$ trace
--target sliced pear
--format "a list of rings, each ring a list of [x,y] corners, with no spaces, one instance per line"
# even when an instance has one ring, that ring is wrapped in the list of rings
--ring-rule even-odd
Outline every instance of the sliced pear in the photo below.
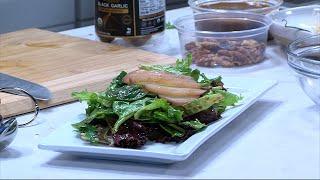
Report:
[[[174,97],[193,97],[197,98],[199,97],[206,92],[206,90],[190,88],[186,88],[170,87],[160,85],[156,84],[144,84],[143,86],[145,90],[146,90],[152,93],[162,95]]]
[[[159,95],[159,97],[160,97],[167,100],[167,101],[176,106],[182,106],[191,102],[195,100],[196,99],[198,98],[192,97],[172,97],[163,95]]]
[[[177,75],[169,73],[162,72],[158,72],[141,70],[137,70],[126,75],[123,79],[123,81],[127,84],[142,84],[140,85],[147,84],[157,84],[165,86],[174,87],[185,88],[189,88],[200,89],[201,87],[198,83],[191,78],[191,77],[183,75]]]

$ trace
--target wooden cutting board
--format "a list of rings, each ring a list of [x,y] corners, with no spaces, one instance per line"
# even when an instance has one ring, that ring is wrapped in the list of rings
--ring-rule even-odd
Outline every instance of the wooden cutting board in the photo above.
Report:
[[[132,48],[127,48],[119,46],[77,38],[37,29],[28,29],[24,30],[0,35],[0,72],[4,73],[38,83],[48,88],[53,93],[53,99],[47,102],[40,102],[41,109],[74,101],[70,94],[74,91],[80,91],[84,90],[95,91],[103,91],[111,80],[122,70],[129,71],[136,70],[139,64],[167,64],[175,62],[175,58]],[[0,94],[0,113],[4,116],[11,116],[29,112],[32,110],[32,103],[28,98],[5,94]]]

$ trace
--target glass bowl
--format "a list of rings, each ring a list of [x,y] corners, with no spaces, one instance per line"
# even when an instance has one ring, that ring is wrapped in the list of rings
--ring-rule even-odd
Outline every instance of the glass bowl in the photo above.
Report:
[[[315,35],[305,38],[299,39],[289,44],[288,49],[288,64],[293,70],[297,72],[297,77],[300,85],[304,91],[316,104],[320,106],[320,35]]]
[[[268,14],[273,11],[279,9],[279,8],[283,2],[283,0],[189,0],[188,2],[190,7],[192,8],[195,13],[204,12],[213,12],[218,10],[235,11],[244,11],[253,13],[264,14]],[[219,5],[219,7],[216,6]]]
[[[179,35],[181,51],[183,58],[189,54],[193,55],[193,63],[199,66],[210,67],[220,66],[225,67],[243,66],[258,63],[264,60],[264,57],[267,40],[268,30],[272,22],[270,18],[266,16],[252,13],[228,12],[217,12],[213,13],[198,13],[181,17],[176,20],[174,24],[178,31]]]
[[[286,47],[292,42],[298,38],[302,38],[307,37],[313,35],[320,34],[320,5],[300,6],[302,7],[290,8],[279,11],[276,11],[268,15],[273,19],[273,23],[270,29],[270,35],[274,38],[275,42]]]

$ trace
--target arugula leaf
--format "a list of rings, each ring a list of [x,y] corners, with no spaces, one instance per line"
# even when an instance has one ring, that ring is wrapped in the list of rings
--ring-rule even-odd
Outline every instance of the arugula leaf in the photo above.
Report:
[[[168,29],[176,29],[176,28],[171,22],[167,22],[165,25],[165,28]]]
[[[190,127],[198,131],[203,129],[204,128],[208,126],[202,123],[197,119],[193,121],[185,121],[180,123],[180,124],[185,126]]]
[[[176,109],[170,105],[169,104],[167,111],[168,117],[175,120],[176,121],[182,121],[183,119],[183,114],[184,112],[180,110]]]
[[[78,123],[72,124],[72,125],[75,129],[79,129],[83,127],[86,127],[88,123],[89,124],[95,119],[105,119],[111,116],[116,114],[114,113],[112,108],[106,108],[104,109],[96,109],[93,111],[88,115],[87,115],[86,119],[85,119],[82,121]]]
[[[220,114],[224,112],[228,106],[233,106],[238,102],[243,99],[243,97],[229,92],[221,89],[222,88],[213,88],[211,92],[212,93],[217,94],[217,93],[222,95],[223,97],[223,99],[218,103],[214,105],[214,107]]]
[[[142,65],[138,68],[148,71],[158,71],[170,73],[180,75],[188,75],[191,73],[187,72],[184,72],[179,69],[178,70],[175,66],[169,65]]]
[[[143,98],[148,94],[144,92],[143,92],[140,86],[138,85],[124,85],[124,86],[111,89],[106,92],[106,96],[111,99],[121,101],[135,101]]]
[[[185,130],[180,127],[177,126],[173,124],[166,125],[164,124],[160,124],[160,127],[168,133],[173,137],[183,137],[185,134]]]
[[[100,109],[107,108],[112,106],[112,101],[106,97],[106,96],[101,93],[90,92],[86,91],[81,91],[83,92],[73,92],[72,95],[74,97],[77,99],[81,102],[86,101],[88,105],[88,107],[86,110],[86,114],[89,115],[96,109]]]
[[[204,96],[194,100],[191,102],[187,104],[183,105],[183,108],[187,116],[188,115],[192,115],[197,113],[208,109],[215,104],[219,103],[223,98],[224,97],[220,94],[217,94],[209,93],[205,95]]]
[[[78,99],[82,102],[82,101],[86,101],[88,105],[87,109],[86,110],[86,118],[82,121],[78,123],[72,124],[73,127],[81,132],[88,131],[87,127],[89,127],[91,122],[96,119],[105,119],[108,117],[115,115],[112,108],[111,109],[112,103],[112,101],[111,101],[102,94],[100,93],[95,93],[84,91],[80,92],[76,92],[72,93],[72,96]],[[92,131],[92,128],[90,128],[90,132]],[[87,133],[87,134],[91,134],[93,133]],[[90,138],[89,139],[91,142]]]
[[[166,100],[162,99],[154,99],[153,102],[145,106],[138,111],[134,114],[134,118],[137,120],[142,120],[146,121],[150,120],[153,121],[157,120],[159,122],[164,121],[170,123],[180,122],[183,119],[182,114],[183,116],[183,111],[173,108]]]
[[[176,66],[175,66],[177,70],[184,73],[185,74],[191,74],[193,70],[189,67],[192,65],[192,55],[190,54],[184,59],[180,59],[182,60],[177,59],[176,64]],[[198,71],[199,73],[199,70],[195,70]]]
[[[190,54],[188,54],[186,58],[179,60],[178,58],[175,65],[141,65],[140,68],[141,69],[149,71],[159,71],[176,74],[179,75],[184,75],[192,77],[193,79],[199,83],[203,87],[210,87],[212,80],[207,77],[206,77],[204,73],[199,73],[201,72],[197,69],[192,70],[190,67],[192,64],[192,55]]]
[[[97,131],[96,127],[90,125],[86,125],[88,126],[82,127],[79,129],[78,130],[81,134],[81,138],[85,140],[90,142],[91,143],[98,143],[97,136]]]
[[[222,78],[223,77],[219,76],[215,78],[214,78],[212,82],[213,87],[217,87],[218,86],[223,87],[224,83],[222,82]]]
[[[81,92],[73,92],[72,95],[73,97],[78,99],[80,102],[85,101],[91,102],[96,101],[97,97],[98,99],[98,94],[94,92],[83,91]]]
[[[185,133],[185,130],[181,127],[175,124],[169,124],[167,125],[183,133]]]
[[[148,102],[152,99],[148,98],[146,98],[144,99],[138,100],[131,103],[130,102],[122,101],[115,101],[113,104],[113,112],[117,114],[119,117],[115,124],[114,123],[113,131],[114,133],[118,131],[120,126],[127,120],[134,116],[134,115],[137,111],[145,106],[147,102]]]
[[[159,71],[176,74],[179,75],[184,75],[192,77],[194,80],[198,82],[200,75],[200,71],[196,69],[194,70],[193,71],[190,67],[192,64],[192,56],[190,53],[185,59],[184,59],[179,60],[178,58],[175,65],[141,65],[140,68],[141,69],[149,71]]]
[[[109,86],[108,85],[107,91],[111,90],[111,91],[124,85],[126,84],[123,82],[123,78],[127,75],[127,72],[123,71],[117,76],[117,77],[113,79]]]
[[[137,119],[142,119],[140,118],[144,115],[143,114],[149,111],[152,112],[153,110],[160,109],[166,109],[168,105],[168,102],[166,100],[162,99],[156,99],[149,104],[145,106],[134,114],[134,118]]]
[[[221,89],[219,88],[214,88],[213,87],[212,92],[216,94],[218,93],[224,96],[223,100],[218,103],[219,105],[228,106],[233,106],[239,101],[243,99],[243,97],[229,92]]]
[[[201,87],[207,87],[211,86],[212,82],[212,80],[206,77],[204,73],[201,73],[199,78],[198,81],[200,83]]]
[[[123,78],[128,74],[124,71],[122,71],[117,77],[113,79],[111,83],[107,89],[105,93],[107,98],[108,98],[114,101],[118,100],[119,101],[133,101],[138,100],[143,98],[148,94],[144,92],[143,92],[140,86],[136,85],[127,85],[123,82]]]

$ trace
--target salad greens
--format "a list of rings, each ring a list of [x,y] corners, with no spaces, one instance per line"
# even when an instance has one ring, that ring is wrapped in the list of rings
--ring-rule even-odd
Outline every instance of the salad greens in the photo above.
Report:
[[[88,141],[92,143],[98,143],[98,141],[96,137],[97,132],[97,128],[92,125],[89,125],[89,124],[85,126],[81,126],[77,128],[77,131],[81,132],[83,134],[82,137],[83,139]]]
[[[212,81],[208,78],[206,77],[204,73],[199,73],[201,72],[197,69],[194,69],[194,70],[190,67],[192,64],[192,55],[189,54],[185,59],[177,60],[175,65],[141,65],[140,68],[141,69],[149,71],[159,71],[171,73],[178,75],[184,75],[192,77],[194,80],[201,84],[202,87],[209,87]]]
[[[185,133],[185,130],[182,128],[174,124],[160,124],[160,127],[163,129],[173,137],[183,137]]]
[[[135,101],[145,97],[148,94],[144,92],[143,92],[140,86],[138,85],[128,85],[124,84],[122,80],[127,74],[127,73],[123,71],[114,79],[113,80],[105,93],[105,94],[108,98],[108,99],[124,101]]]
[[[167,22],[165,25],[165,28],[168,29],[176,29],[176,28],[171,22]]]
[[[223,96],[222,100],[212,106],[219,112],[217,113],[223,113],[226,109],[229,106],[233,106],[238,102],[244,98],[241,96],[236,95],[223,90],[219,87],[216,88],[212,88],[212,89],[210,93],[215,94],[219,94]]]
[[[136,101],[131,103],[123,101],[115,101],[113,104],[113,109],[114,111],[118,116],[119,117],[114,126],[113,129],[114,132],[117,132],[119,128],[125,121],[134,116],[135,113],[142,108],[145,107],[147,102],[150,101],[150,98],[144,98],[146,99],[138,100]]]
[[[183,109],[184,109],[186,115],[192,115],[198,113],[207,109],[208,109],[214,105],[219,103],[223,98],[223,96],[219,93],[215,94],[210,92],[209,93],[187,104],[183,105]]]
[[[190,127],[196,130],[200,130],[206,127],[208,125],[206,125],[202,123],[198,120],[193,120],[195,121],[186,121],[179,123],[182,125]]]
[[[134,114],[134,119],[137,120],[141,120],[155,122],[159,122],[163,121],[169,123],[173,123],[182,121],[183,119],[182,114],[183,116],[183,112],[171,106],[166,100],[162,99],[154,99],[153,102],[145,106],[138,111]]]
[[[86,118],[82,121],[72,126],[82,134],[83,139],[97,144],[98,130],[96,123],[107,124],[109,132],[116,134],[121,128],[125,124],[129,121],[135,121],[146,124],[156,125],[172,137],[182,138],[186,135],[188,130],[200,131],[208,125],[197,119],[187,120],[186,117],[214,108],[220,113],[224,112],[228,106],[233,106],[243,98],[227,91],[223,87],[222,79],[220,76],[214,79],[210,79],[198,70],[191,68],[192,60],[191,54],[184,59],[177,60],[175,65],[141,65],[139,69],[149,71],[157,71],[175,74],[189,76],[201,85],[202,88],[207,90],[202,96],[182,106],[175,106],[166,100],[158,97],[157,95],[146,92],[141,85],[129,85],[123,82],[123,78],[127,75],[127,72],[122,71],[110,84],[104,92],[91,92],[85,91],[72,93],[72,96],[80,101],[85,101],[88,106],[86,110]]]

